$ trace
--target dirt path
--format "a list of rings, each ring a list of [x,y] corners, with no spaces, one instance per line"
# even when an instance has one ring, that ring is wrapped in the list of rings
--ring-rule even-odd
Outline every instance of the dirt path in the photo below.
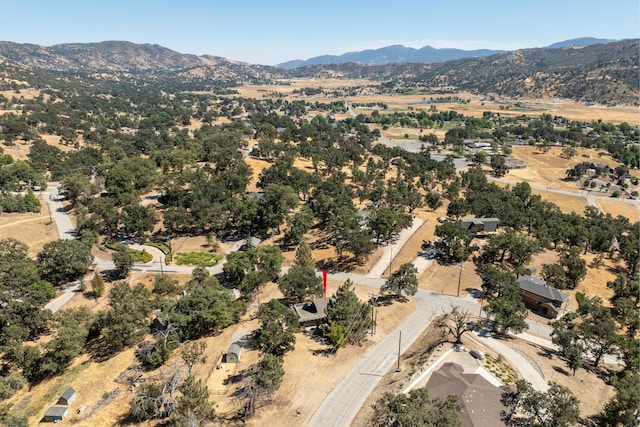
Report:
[[[35,221],[38,220],[46,219],[49,217],[47,216],[37,216],[39,217],[35,217],[21,220],[13,222],[6,224],[0,225],[0,228],[9,227],[13,227],[18,224]]]
[[[393,258],[399,254],[402,248],[411,237],[422,225],[426,221],[422,218],[414,217],[411,227],[403,230],[399,233],[398,237],[394,242],[383,247],[382,254],[377,263],[372,267],[367,276],[372,277],[381,277],[391,264]]]

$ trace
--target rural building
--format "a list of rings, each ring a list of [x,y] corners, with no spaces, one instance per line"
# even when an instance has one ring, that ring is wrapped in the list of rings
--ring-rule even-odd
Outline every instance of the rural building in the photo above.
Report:
[[[505,166],[509,169],[521,169],[526,168],[527,164],[524,161],[510,157],[506,157],[505,160]]]
[[[62,421],[68,414],[68,407],[62,406],[51,406],[46,412],[43,418],[43,422],[54,422],[54,423]]]
[[[428,391],[430,398],[440,398],[445,399],[452,394],[459,397],[463,407],[459,414],[459,418],[463,427],[506,426],[501,415],[509,409],[502,404],[501,399],[504,393],[510,390],[509,386],[496,387],[481,375],[477,374],[464,373],[461,365],[449,362],[445,364],[431,375],[425,387]]]
[[[475,235],[478,234],[489,233],[496,232],[500,221],[498,218],[470,218],[466,219],[462,219],[460,222],[461,227]]]
[[[569,296],[561,292],[554,288],[548,286],[544,280],[534,277],[526,275],[517,279],[520,289],[520,295],[527,308],[548,318],[555,318],[565,309]]]
[[[326,317],[326,312],[327,300],[324,298],[316,298],[311,301],[303,303],[296,304],[292,307],[299,319],[299,323],[301,327],[305,327],[316,326],[323,322]]]
[[[240,360],[241,354],[241,350],[240,346],[236,343],[232,343],[229,348],[227,352],[224,356],[224,363],[238,363]]]
[[[73,388],[69,388],[65,390],[63,394],[59,397],[58,402],[59,405],[68,405],[75,400],[76,396],[77,398],[76,392]]]

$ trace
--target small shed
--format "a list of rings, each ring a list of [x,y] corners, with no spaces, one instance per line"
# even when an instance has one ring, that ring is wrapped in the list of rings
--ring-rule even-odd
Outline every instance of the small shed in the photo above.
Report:
[[[76,392],[73,388],[69,388],[65,390],[63,394],[59,397],[58,402],[59,405],[66,405],[68,406],[77,396],[76,397]]]
[[[227,352],[224,356],[224,362],[227,363],[238,363],[240,360],[241,355],[241,351],[240,346],[236,343],[232,343],[229,348]]]
[[[68,414],[68,408],[63,406],[51,406],[46,412],[43,418],[43,422],[52,422],[54,423],[62,421]]]

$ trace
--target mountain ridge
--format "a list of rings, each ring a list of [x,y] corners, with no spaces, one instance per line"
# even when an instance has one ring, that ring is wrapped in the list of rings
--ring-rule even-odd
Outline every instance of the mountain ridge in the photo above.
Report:
[[[637,78],[640,59],[640,39],[630,39],[606,44],[601,42],[577,48],[575,40],[560,48],[537,48],[516,50],[492,55],[431,63],[387,63],[383,65],[366,65],[355,62],[325,65],[312,65],[289,69],[260,65],[252,65],[209,55],[185,55],[157,45],[113,41],[90,44],[74,43],[48,47],[0,41],[0,75],[6,75],[3,86],[10,88],[18,81],[32,81],[37,85],[54,75],[63,74],[65,79],[80,76],[118,81],[123,78],[139,79],[143,83],[148,80],[186,87],[231,87],[243,84],[271,84],[279,80],[297,78],[361,78],[379,82],[390,92],[414,90],[427,91],[451,88],[488,96],[494,95],[514,99],[525,97],[554,97],[571,99],[582,102],[611,105],[620,104],[639,105],[640,84]],[[47,78],[31,78],[34,72],[48,74]]]
[[[379,48],[352,52],[339,55],[323,55],[303,60],[293,60],[275,65],[281,68],[289,69],[302,67],[310,65],[323,65],[347,63],[351,62],[369,65],[383,65],[391,63],[435,63],[468,58],[490,56],[495,54],[509,52],[505,50],[480,49],[466,50],[454,48],[437,48],[427,45],[420,48],[413,48],[400,45],[392,45]],[[543,48],[559,48],[577,46],[586,46],[612,42],[616,40],[582,37],[555,43]]]

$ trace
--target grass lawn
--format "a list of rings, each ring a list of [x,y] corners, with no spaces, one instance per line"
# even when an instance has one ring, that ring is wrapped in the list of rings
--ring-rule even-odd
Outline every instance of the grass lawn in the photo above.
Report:
[[[176,259],[176,263],[179,265],[194,265],[204,267],[208,267],[215,266],[223,257],[223,255],[214,253],[206,252],[182,252],[177,254]]]

